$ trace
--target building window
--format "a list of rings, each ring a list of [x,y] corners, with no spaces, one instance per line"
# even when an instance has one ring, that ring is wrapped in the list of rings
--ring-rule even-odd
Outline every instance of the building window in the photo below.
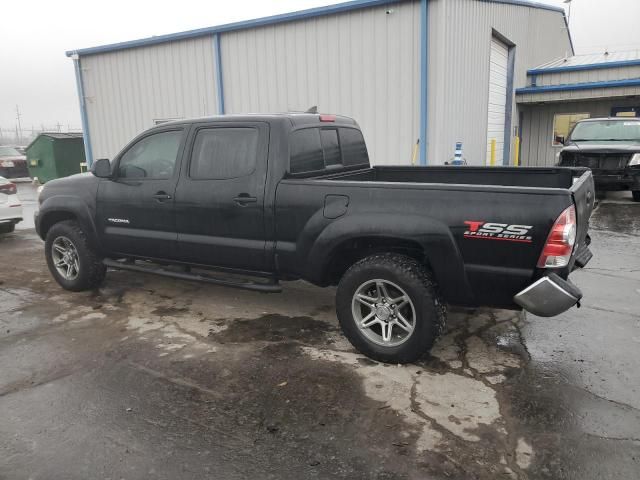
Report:
[[[552,146],[557,147],[563,146],[565,140],[577,122],[591,117],[589,113],[570,113],[568,114],[555,114],[554,117],[553,129]]]
[[[640,107],[613,107],[611,111],[611,117],[640,117]]]

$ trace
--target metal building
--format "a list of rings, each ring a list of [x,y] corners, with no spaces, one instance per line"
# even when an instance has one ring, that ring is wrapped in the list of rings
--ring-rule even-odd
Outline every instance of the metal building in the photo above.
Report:
[[[522,130],[521,156],[523,165],[553,165],[556,161],[556,155],[563,146],[562,142],[576,122],[586,118],[626,116],[640,117],[640,51],[575,56],[559,59],[529,70],[527,86],[518,89],[516,97],[521,116]]]
[[[493,143],[496,163],[512,163],[512,147],[519,128],[514,89],[525,86],[527,68],[574,53],[563,9],[525,0],[356,0],[350,2],[249,21],[67,52],[74,61],[88,161],[102,157],[112,158],[136,134],[160,122],[174,119],[230,113],[302,111],[317,104],[320,111],[348,115],[357,119],[363,129],[374,164],[442,164],[453,157],[456,142],[463,142],[464,156],[469,164],[488,164]]]

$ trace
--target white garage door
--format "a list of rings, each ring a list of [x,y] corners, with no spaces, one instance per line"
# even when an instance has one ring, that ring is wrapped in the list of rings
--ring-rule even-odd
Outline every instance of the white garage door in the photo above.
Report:
[[[490,63],[488,106],[487,150],[486,165],[490,164],[491,158],[491,143],[494,138],[496,141],[496,150],[495,159],[496,165],[501,165],[503,160],[504,136],[506,110],[507,90],[508,48],[505,44],[492,37],[491,46]]]

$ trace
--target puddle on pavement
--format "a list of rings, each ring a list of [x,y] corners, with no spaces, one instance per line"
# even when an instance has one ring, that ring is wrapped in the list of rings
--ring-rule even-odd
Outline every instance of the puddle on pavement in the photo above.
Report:
[[[310,316],[290,317],[278,314],[266,314],[254,319],[232,319],[224,322],[227,326],[224,330],[217,334],[213,330],[210,335],[214,341],[222,343],[236,343],[262,341],[268,342],[293,341],[301,341],[307,343],[318,343],[326,340],[327,334],[338,332],[337,328],[322,321],[316,320]]]
[[[114,354],[151,370],[157,377],[191,392],[189,397],[208,421],[234,422],[226,427],[244,429],[261,451],[266,452],[277,446],[325,467],[333,460],[344,471],[367,472],[375,458],[381,465],[380,469],[412,477],[416,471],[451,478],[526,478],[528,472],[540,470],[542,461],[552,461],[545,441],[523,418],[535,419],[542,424],[557,423],[562,412],[551,397],[545,405],[527,402],[527,388],[532,388],[522,377],[529,356],[519,334],[520,313],[484,310],[456,311],[449,315],[449,326],[428,357],[412,366],[382,365],[355,352],[341,334],[330,305],[312,308],[307,315],[285,315],[262,313],[253,307],[252,316],[240,317],[232,300],[222,304],[191,285],[147,284],[134,277],[127,286],[108,287],[83,297],[79,305],[78,296],[64,293],[49,296],[48,302],[55,304],[54,322],[61,323],[121,322]],[[353,450],[353,444],[365,444],[374,437],[380,445],[368,446],[360,452]],[[203,411],[212,406],[209,399],[215,391],[217,414]]]
[[[620,204],[606,203],[600,205],[595,211],[590,220],[590,228],[596,230],[602,230],[631,235],[637,235],[640,230],[640,204]]]
[[[273,408],[273,398],[280,398],[280,389],[288,392],[278,429],[284,430],[314,423],[299,417],[309,415],[301,405],[320,394],[328,396],[326,389],[331,390],[327,403],[341,390],[346,395],[339,403],[368,402],[375,406],[360,420],[370,424],[380,418],[394,419],[393,442],[407,454],[414,456],[423,469],[432,473],[459,476],[469,474],[468,465],[475,465],[473,472],[477,478],[494,478],[498,475],[513,478],[524,475],[536,457],[535,449],[526,439],[512,431],[513,419],[501,404],[499,392],[504,382],[521,369],[529,356],[521,341],[519,328],[520,314],[515,312],[482,310],[451,313],[448,329],[427,358],[415,365],[400,366],[379,364],[355,352],[342,336],[337,325],[315,319],[312,315],[300,316],[264,314],[251,318],[210,318],[206,304],[194,305],[192,296],[179,301],[160,298],[150,301],[148,292],[129,291],[122,300],[127,307],[127,340],[133,332],[137,338],[155,343],[157,361],[167,360],[180,367],[194,384],[214,385],[214,389],[246,390],[247,398],[267,409]],[[345,375],[362,388],[362,393],[354,392],[353,385],[347,389],[334,379]],[[224,368],[212,373],[208,360],[215,363],[217,358],[224,358]],[[254,417],[246,409],[247,400],[242,403],[243,416]],[[314,414],[324,416],[322,403]],[[388,439],[391,433],[385,429],[379,434]],[[256,370],[247,370],[246,365],[254,365]]]

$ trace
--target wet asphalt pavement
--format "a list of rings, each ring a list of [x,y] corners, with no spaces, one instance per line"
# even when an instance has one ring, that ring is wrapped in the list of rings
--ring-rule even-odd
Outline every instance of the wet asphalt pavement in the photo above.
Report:
[[[497,310],[451,311],[447,330],[428,358],[414,365],[400,367],[375,363],[356,353],[341,336],[333,310],[333,290],[316,288],[300,282],[287,283],[281,295],[267,295],[125,272],[110,272],[103,288],[96,292],[75,294],[60,290],[47,273],[40,240],[30,228],[0,238],[0,479],[305,479],[638,479],[640,473],[640,204],[633,204],[625,193],[603,200],[592,218],[593,259],[587,268],[571,275],[586,295],[581,307],[549,320]]]

